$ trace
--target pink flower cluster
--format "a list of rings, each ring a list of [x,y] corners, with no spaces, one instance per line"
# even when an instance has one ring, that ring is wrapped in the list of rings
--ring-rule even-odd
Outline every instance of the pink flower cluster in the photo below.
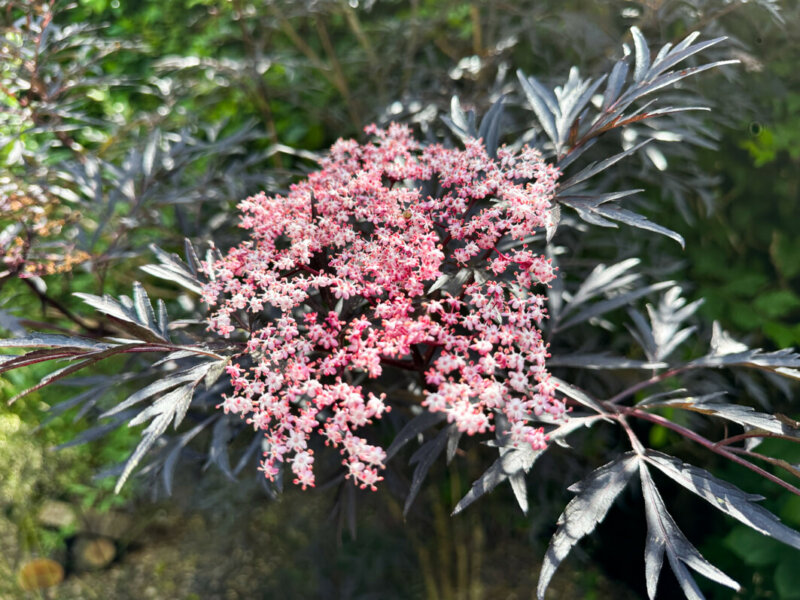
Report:
[[[221,403],[226,412],[239,414],[266,436],[268,447],[261,468],[270,479],[278,473],[278,463],[290,463],[298,485],[314,486],[314,455],[308,441],[315,430],[342,453],[349,474],[359,486],[375,488],[386,458],[385,450],[369,443],[356,432],[390,409],[384,394],[374,395],[364,381],[410,374],[426,388],[421,404],[430,411],[442,413],[463,432],[471,435],[493,429],[494,414],[504,414],[511,443],[543,448],[547,441],[542,429],[530,426],[531,415],[562,417],[565,411],[545,366],[548,351],[537,326],[545,316],[543,297],[530,290],[555,278],[550,261],[528,249],[525,240],[547,225],[558,172],[527,146],[517,153],[503,147],[490,159],[480,140],[469,141],[464,150],[418,144],[407,127],[392,124],[388,129],[366,128],[376,141],[362,145],[352,140],[336,142],[319,170],[293,186],[287,196],[256,195],[240,203],[243,226],[251,237],[207,269],[214,280],[205,287],[204,300],[215,309],[209,317],[210,328],[227,338],[238,329],[248,335],[245,348],[228,370],[235,391]],[[457,287],[433,285],[447,272]],[[496,248],[501,241],[515,241],[505,253]]]

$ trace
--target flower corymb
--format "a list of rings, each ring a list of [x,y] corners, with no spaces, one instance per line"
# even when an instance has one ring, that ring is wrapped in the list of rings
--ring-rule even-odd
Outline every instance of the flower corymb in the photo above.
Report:
[[[240,203],[242,224],[250,238],[207,269],[214,280],[205,287],[204,300],[211,305],[210,328],[226,337],[243,332],[247,337],[243,351],[228,370],[235,391],[221,404],[226,412],[239,414],[267,436],[268,448],[261,468],[272,479],[283,461],[290,463],[298,485],[314,485],[312,433],[317,432],[342,453],[349,474],[359,486],[375,488],[386,458],[385,450],[369,443],[358,432],[391,408],[390,400],[373,384],[393,383],[406,376],[410,385],[422,386],[421,405],[431,412],[443,412],[459,430],[471,435],[494,429],[495,415],[502,414],[510,443],[545,447],[544,430],[529,425],[533,414],[562,418],[564,411],[545,366],[547,350],[537,326],[544,317],[544,298],[533,290],[556,276],[549,261],[526,246],[530,236],[546,227],[558,171],[527,146],[517,153],[501,147],[492,159],[479,139],[467,143],[464,150],[417,143],[408,128],[392,124],[388,129],[366,128],[374,142],[337,141],[317,171],[293,186],[287,196],[256,195]]]

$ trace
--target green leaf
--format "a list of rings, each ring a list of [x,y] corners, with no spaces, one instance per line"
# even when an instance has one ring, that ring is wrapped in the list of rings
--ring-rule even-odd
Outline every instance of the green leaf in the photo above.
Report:
[[[770,254],[773,263],[784,278],[791,279],[800,274],[800,238],[780,232],[775,232],[770,247]]]
[[[788,326],[785,322],[779,321],[771,321],[763,325],[763,333],[769,338],[775,342],[778,347],[800,346],[800,324],[792,326]]]
[[[580,482],[572,485],[568,489],[577,494],[568,504],[558,521],[559,526],[551,541],[543,563],[537,588],[537,598],[543,600],[549,583],[557,568],[581,539],[592,532],[599,523],[603,520],[618,496],[626,486],[638,467],[638,462],[634,453],[630,452],[595,470],[586,478]]]
[[[777,290],[763,293],[756,298],[753,304],[754,309],[768,318],[775,319],[783,317],[787,315],[800,306],[800,297],[788,290]]]
[[[779,543],[762,535],[756,531],[744,526],[735,526],[725,538],[723,544],[748,566],[759,567],[776,564],[782,553],[787,551],[786,547]]]
[[[800,563],[800,553],[793,553],[784,555],[775,572],[775,583],[780,599],[787,600],[800,599],[800,570],[798,566]]]

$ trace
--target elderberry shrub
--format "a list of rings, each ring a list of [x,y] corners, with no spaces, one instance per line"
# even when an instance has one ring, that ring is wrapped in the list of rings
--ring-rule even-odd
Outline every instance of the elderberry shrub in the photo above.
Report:
[[[24,395],[115,355],[162,355],[148,369],[154,380],[99,415],[107,421],[82,435],[87,441],[121,424],[145,424],[141,441],[119,473],[119,488],[151,449],[150,473],[159,473],[168,492],[180,455],[200,432],[210,427],[211,461],[235,475],[260,455],[260,470],[278,486],[287,468],[303,488],[316,484],[315,462],[324,442],[342,455],[341,478],[374,491],[386,464],[401,447],[422,436],[406,506],[407,511],[435,459],[444,452],[452,461],[465,433],[491,443],[500,455],[455,507],[457,513],[505,480],[509,482],[522,509],[527,511],[526,475],[552,444],[599,425],[619,428],[631,446],[575,485],[544,560],[537,593],[542,599],[555,570],[578,541],[592,532],[636,474],[641,484],[648,528],[645,554],[647,593],[654,598],[665,554],[687,598],[703,597],[687,568],[737,590],[740,585],[705,560],[672,519],[651,475],[656,470],[745,525],[799,549],[800,535],[755,502],[759,499],[699,467],[646,447],[632,423],[662,426],[800,496],[799,488],[754,463],[755,459],[799,475],[789,462],[756,451],[760,439],[800,439],[797,421],[729,400],[721,368],[761,373],[768,383],[800,377],[800,356],[789,349],[771,352],[748,348],[714,324],[708,352],[688,359],[674,359],[697,329],[690,324],[702,300],[688,302],[674,281],[646,282],[635,257],[565,273],[555,262],[569,255],[588,226],[617,227],[619,223],[684,242],[680,235],[621,205],[638,191],[605,187],[626,157],[647,151],[651,136],[636,144],[639,124],[668,127],[670,117],[691,107],[658,105],[656,93],[694,74],[732,62],[723,60],[692,66],[683,63],[722,40],[698,41],[695,33],[652,54],[642,33],[632,28],[633,50],[615,63],[607,78],[583,79],[575,68],[563,85],[552,88],[520,72],[516,97],[535,119],[535,144],[518,139],[500,146],[505,100],[502,96],[480,122],[455,99],[445,121],[461,145],[418,142],[407,126],[367,127],[368,142],[338,141],[315,170],[282,195],[259,194],[239,203],[243,240],[222,253],[212,243],[202,260],[190,240],[185,246],[185,261],[154,246],[158,264],[144,266],[146,273],[171,281],[202,299],[205,310],[194,319],[171,322],[163,300],[154,307],[142,284],[135,283],[132,298],[78,294],[107,320],[91,337],[28,332],[0,342],[0,347],[32,350],[3,358],[0,373],[45,361],[68,360]],[[631,356],[612,353],[597,333],[610,327],[615,310],[628,306]],[[739,427],[714,440],[675,415],[686,410]],[[403,413],[404,425],[384,450],[368,427],[390,410]],[[227,442],[245,431],[253,437],[234,469],[228,465]],[[97,403],[98,388],[69,399],[61,410]],[[623,152],[609,152],[599,141],[614,131],[623,133]],[[645,314],[633,308],[641,299],[660,294]],[[193,425],[173,436],[165,435],[170,424],[178,428],[189,414]],[[635,379],[593,375],[623,371],[643,373]],[[413,403],[394,401],[391,391],[411,393]]]

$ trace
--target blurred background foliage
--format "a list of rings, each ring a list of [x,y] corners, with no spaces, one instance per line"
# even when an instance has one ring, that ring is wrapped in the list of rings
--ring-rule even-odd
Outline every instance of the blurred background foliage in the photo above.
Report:
[[[639,25],[654,46],[701,29],[705,38],[726,33],[731,39],[721,52],[741,59],[741,66],[707,74],[690,89],[714,111],[696,117],[698,151],[649,154],[631,176],[653,173],[644,199],[650,212],[686,238],[686,251],[666,240],[630,246],[649,268],[692,283],[688,297],[707,299],[700,312],[757,347],[800,346],[800,77],[800,9],[795,2],[720,0],[567,1],[343,0],[80,0],[76,1],[0,0],[3,37],[0,53],[0,325],[10,333],[37,324],[95,335],[106,333],[70,294],[128,291],[150,243],[177,250],[183,238],[215,239],[223,248],[237,239],[235,202],[262,189],[276,191],[313,166],[313,154],[371,122],[406,121],[433,139],[447,131],[440,120],[454,94],[480,114],[508,89],[516,68],[550,83],[563,79],[573,63],[588,75],[606,70],[632,25]],[[522,597],[536,570],[500,559],[502,548],[541,547],[565,496],[563,488],[580,476],[564,453],[541,468],[570,473],[572,479],[539,490],[536,515],[523,519],[503,489],[468,516],[451,521],[447,514],[472,481],[466,473],[443,472],[428,504],[414,514],[417,522],[391,529],[384,522],[402,523],[393,500],[365,499],[357,542],[331,532],[335,525],[311,515],[339,505],[330,492],[315,499],[294,492],[275,509],[254,486],[241,483],[234,501],[229,481],[185,477],[168,514],[181,524],[199,509],[218,534],[236,528],[242,540],[263,539],[214,513],[237,517],[255,510],[285,552],[323,553],[318,538],[339,546],[336,560],[321,563],[313,585],[325,581],[344,598],[380,594],[386,566],[406,562],[424,566],[404,597]],[[92,479],[94,473],[125,458],[139,434],[122,427],[102,439],[54,453],[50,448],[78,437],[86,428],[77,409],[47,415],[58,393],[34,394],[0,413],[0,500],[16,552],[2,552],[12,572],[27,556],[55,554],[67,547],[76,531],[44,528],[35,518],[43,503],[56,498],[92,511],[127,510],[150,522],[154,510],[130,484],[121,496],[112,496],[113,479]],[[703,552],[724,570],[743,572],[744,598],[800,598],[796,553],[687,503],[687,530],[704,534]],[[595,565],[576,581],[583,598],[642,594],[640,547],[607,549],[621,530],[642,538],[643,516],[621,506],[574,565]],[[768,497],[766,504],[792,526],[800,526],[800,502],[733,467],[720,467],[739,486]],[[0,397],[7,398],[37,382],[44,373],[35,368],[2,376]],[[312,585],[302,576],[313,560],[275,563],[293,574],[298,598]],[[307,503],[308,529],[292,534],[286,508]],[[347,561],[376,576],[349,582],[334,581]],[[188,316],[193,300],[172,290],[151,286],[154,296],[175,299]],[[480,530],[486,522],[501,531],[501,543],[487,549]],[[770,399],[775,410],[791,413],[790,397]],[[193,597],[197,592],[178,587],[182,596],[158,589],[153,597]],[[650,441],[665,446],[676,442],[656,428]],[[275,567],[260,565],[253,577],[274,578]],[[729,591],[708,587],[710,597],[732,597]],[[336,520],[346,530],[353,517],[338,512]],[[171,526],[172,537],[199,541]],[[24,594],[12,585],[3,594]],[[146,543],[164,543],[148,533]],[[500,579],[508,588],[490,587]]]

